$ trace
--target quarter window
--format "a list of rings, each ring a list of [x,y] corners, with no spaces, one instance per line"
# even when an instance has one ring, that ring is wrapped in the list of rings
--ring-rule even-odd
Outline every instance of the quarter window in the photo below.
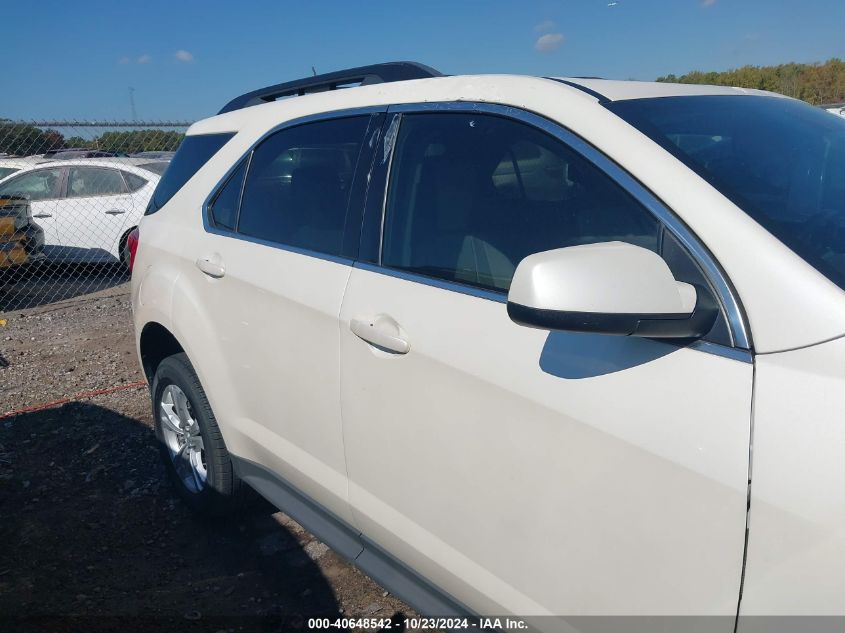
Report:
[[[209,207],[209,211],[212,221],[215,226],[231,230],[235,229],[243,181],[246,170],[246,161],[243,161],[230,176],[225,185],[219,192]]]
[[[135,174],[128,172],[123,171],[122,174],[130,192],[134,192],[140,189],[147,184],[147,180]]]
[[[279,131],[261,143],[254,151],[244,187],[237,229],[240,233],[265,240],[333,255],[340,255],[350,190],[359,152],[369,121],[368,115],[311,123]]]
[[[389,184],[381,263],[387,266],[497,291],[507,291],[517,264],[529,254],[568,246],[618,240],[658,251],[659,222],[600,170],[558,140],[526,124],[491,115],[438,113],[404,115],[399,132]]]
[[[59,167],[54,169],[41,169],[28,172],[14,178],[0,186],[0,195],[17,195],[25,197],[32,201],[58,198],[62,179],[62,171]]]
[[[106,195],[116,195],[126,192],[124,181],[118,170],[84,167],[79,168],[73,167],[69,171],[67,190],[67,198],[88,197]]]

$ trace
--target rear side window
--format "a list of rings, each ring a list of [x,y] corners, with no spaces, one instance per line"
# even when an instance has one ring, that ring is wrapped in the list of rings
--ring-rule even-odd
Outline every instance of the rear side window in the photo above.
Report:
[[[155,212],[167,203],[201,167],[233,137],[235,133],[223,133],[219,134],[195,135],[185,137],[156,188],[151,198],[146,211],[147,215]]]
[[[491,115],[437,113],[404,115],[399,131],[389,184],[383,241],[382,263],[387,266],[495,291],[507,291],[517,264],[529,254],[569,246],[619,240],[657,251],[659,227],[657,220],[601,171],[557,139],[526,124]]]
[[[242,234],[282,244],[333,255],[340,255],[351,186],[361,145],[369,123],[369,115],[313,123],[279,131],[260,144],[254,151],[245,183],[237,229]]]
[[[0,179],[2,179],[17,171],[19,170],[17,168],[5,167],[0,167]]]
[[[119,171],[111,169],[88,167],[71,167],[68,175],[67,198],[80,197],[87,197],[122,194],[126,192],[124,181]]]

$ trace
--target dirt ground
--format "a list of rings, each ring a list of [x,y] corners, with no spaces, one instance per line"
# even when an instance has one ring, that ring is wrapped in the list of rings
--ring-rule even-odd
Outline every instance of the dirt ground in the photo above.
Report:
[[[0,629],[4,631],[93,631],[97,630],[264,631],[307,629],[307,618],[315,616],[388,618],[413,611],[344,561],[288,517],[266,505],[236,520],[213,522],[190,515],[164,479],[153,432],[146,387],[135,387],[0,418]],[[79,394],[140,381],[130,322],[126,283],[55,304],[0,314],[8,322],[0,328],[0,415]]]

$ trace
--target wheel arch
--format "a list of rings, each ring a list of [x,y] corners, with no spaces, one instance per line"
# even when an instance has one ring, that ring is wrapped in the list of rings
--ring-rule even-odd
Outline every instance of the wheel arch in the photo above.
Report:
[[[174,335],[164,326],[156,322],[149,322],[143,326],[139,341],[139,349],[142,367],[148,382],[150,385],[160,363],[169,356],[185,352],[184,348]]]

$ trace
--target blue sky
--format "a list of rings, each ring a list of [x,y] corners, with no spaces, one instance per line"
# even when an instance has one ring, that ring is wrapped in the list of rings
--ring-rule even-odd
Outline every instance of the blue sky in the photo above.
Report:
[[[214,114],[228,99],[248,90],[310,74],[312,64],[320,72],[389,60],[417,60],[450,74],[500,72],[543,75],[581,75],[643,79],[693,70],[723,70],[749,64],[822,61],[832,57],[845,57],[845,2],[834,0],[622,0],[611,7],[608,0],[430,1],[397,0],[385,2],[158,0],[130,1],[64,1],[14,2],[3,7],[3,22],[15,45],[6,48],[3,117],[33,119],[37,118],[130,119],[128,86],[134,87],[139,119],[191,120]]]

